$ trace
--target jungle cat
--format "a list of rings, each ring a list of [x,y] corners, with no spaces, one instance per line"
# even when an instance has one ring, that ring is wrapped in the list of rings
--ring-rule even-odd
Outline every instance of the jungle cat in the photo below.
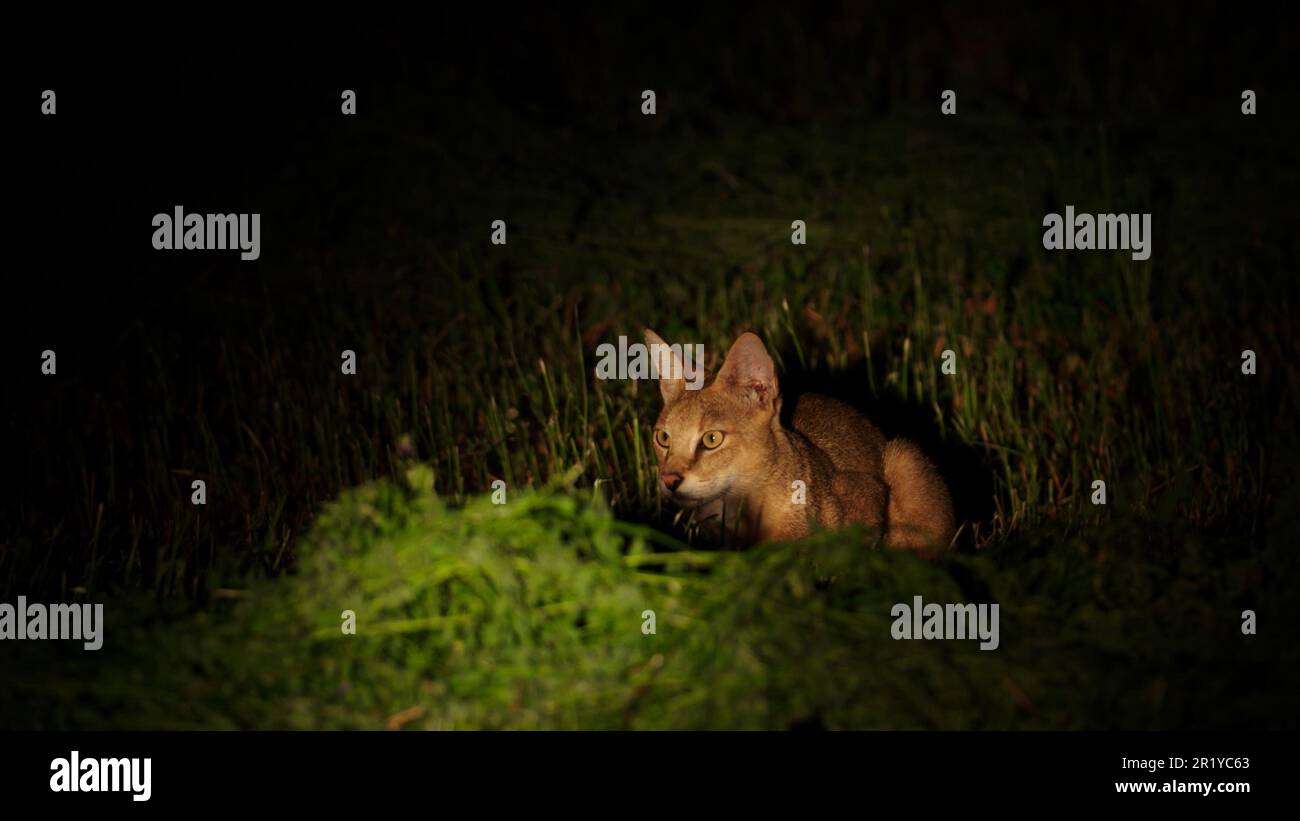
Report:
[[[695,511],[697,520],[714,520],[745,541],[792,540],[805,536],[816,523],[829,529],[860,522],[894,548],[946,548],[954,534],[953,510],[948,488],[938,471],[915,444],[903,439],[887,440],[871,422],[846,404],[813,393],[798,397],[787,428],[781,421],[782,400],[772,359],[758,336],[745,332],[735,340],[717,374],[699,390],[686,390],[687,381],[697,374],[685,372],[679,356],[651,329],[644,332],[657,372],[664,404],[653,431],[661,494],[680,507]]]

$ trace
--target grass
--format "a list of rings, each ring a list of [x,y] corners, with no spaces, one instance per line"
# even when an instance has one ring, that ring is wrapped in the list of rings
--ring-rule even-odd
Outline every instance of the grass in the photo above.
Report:
[[[595,346],[650,325],[670,341],[703,342],[712,367],[738,332],[753,329],[769,342],[787,390],[817,389],[857,403],[890,432],[917,437],[953,476],[959,509],[980,547],[1045,522],[1089,521],[1105,514],[1087,502],[1093,479],[1105,479],[1118,503],[1149,511],[1165,489],[1191,484],[1178,509],[1202,525],[1251,534],[1269,501],[1266,440],[1295,409],[1284,316],[1295,288],[1270,287],[1272,247],[1232,260],[1195,251],[1210,229],[1188,223],[1171,236],[1180,208],[1157,212],[1155,261],[1143,267],[1118,254],[1048,255],[1038,246],[1039,201],[1056,186],[1072,189],[1074,201],[1104,204],[1101,188],[1141,205],[1143,178],[1090,181],[1082,176],[1050,179],[1066,163],[1051,153],[1018,174],[996,164],[1029,151],[1004,149],[960,170],[971,181],[959,187],[921,171],[937,155],[961,153],[962,137],[904,122],[809,142],[791,129],[718,152],[711,162],[659,152],[665,170],[646,177],[679,180],[670,198],[650,185],[643,200],[602,200],[576,228],[550,200],[518,219],[509,246],[494,249],[472,231],[452,250],[425,243],[406,225],[377,262],[363,258],[378,238],[356,237],[329,266],[305,253],[283,289],[250,294],[195,282],[200,298],[175,305],[174,327],[189,339],[183,347],[141,323],[122,329],[106,350],[103,372],[32,384],[58,408],[30,422],[24,482],[7,514],[0,574],[4,589],[145,589],[164,595],[197,595],[208,576],[232,584],[253,568],[274,572],[292,564],[295,542],[320,506],[344,488],[387,473],[409,452],[433,465],[436,490],[457,504],[502,478],[512,490],[536,486],[577,466],[619,514],[641,522],[667,522],[654,496],[647,428],[658,408],[654,390],[592,378]],[[887,146],[921,142],[926,156],[855,168],[855,145]],[[1263,291],[1276,296],[1241,330],[1234,296]],[[777,159],[794,144],[828,168],[821,174],[783,169]],[[1250,345],[1264,362],[1258,377],[1241,377],[1238,354]],[[810,245],[790,246],[787,215],[809,221]],[[207,508],[189,505],[189,484],[199,477],[209,485]],[[418,151],[394,161],[393,174],[434,159]],[[358,351],[358,376],[338,372],[343,349]],[[940,376],[939,353],[956,351],[959,374]],[[647,224],[637,216],[645,206],[672,209]],[[751,182],[734,192],[712,168]],[[74,504],[65,505],[59,488],[75,488]],[[1076,151],[1096,150],[1091,134]]]
[[[60,377],[26,381],[28,400],[10,407],[9,495],[0,517],[0,592],[113,602],[115,620],[96,683],[74,678],[88,661],[23,647],[24,676],[9,679],[49,708],[5,717],[19,726],[377,727],[412,707],[406,727],[1031,727],[1295,725],[1277,695],[1294,677],[1294,654],[1274,633],[1245,640],[1236,632],[1243,608],[1286,618],[1297,448],[1294,344],[1295,172],[1285,135],[1220,117],[1173,119],[1157,137],[1141,117],[1033,119],[991,103],[939,121],[930,107],[901,105],[880,119],[853,112],[797,120],[719,109],[702,91],[678,88],[656,122],[601,102],[568,126],[549,124],[545,112],[482,98],[382,108],[358,123],[312,129],[313,143],[258,184],[286,240],[255,275],[199,262],[179,290],[159,267],[113,287],[136,319],[59,344]],[[937,563],[861,548],[854,538],[823,535],[803,549],[778,545],[734,555],[695,541],[658,502],[648,430],[659,406],[652,386],[593,379],[595,346],[651,325],[670,342],[703,342],[712,365],[741,330],[766,339],[786,391],[820,390],[857,404],[889,432],[919,440],[949,477],[964,529],[954,554]],[[920,593],[947,602],[990,596],[1005,606],[1004,650],[888,641],[888,605]],[[1050,254],[1041,249],[1041,216],[1068,203],[1084,211],[1152,211],[1155,221],[1153,260],[1137,264],[1121,253]],[[342,608],[356,608],[364,630],[354,640],[331,635]],[[638,613],[657,601],[661,634],[642,636]],[[509,244],[489,246],[488,225],[506,218]],[[501,509],[483,499],[500,478],[512,501]],[[808,222],[808,246],[789,244],[791,220]],[[959,358],[956,376],[939,374],[939,355],[950,348]],[[208,505],[188,503],[193,479],[208,482]],[[1240,374],[1242,349],[1258,352],[1258,375]],[[338,372],[343,349],[358,352],[357,376]],[[1096,479],[1107,482],[1107,506],[1088,501]]]
[[[653,529],[621,521],[585,489],[565,483],[494,506],[483,496],[455,509],[431,492],[432,470],[412,464],[400,480],[366,484],[327,507],[304,544],[297,574],[224,593],[212,606],[185,614],[110,602],[109,640],[101,658],[45,642],[19,646],[17,666],[0,675],[11,695],[0,708],[4,725],[41,728],[521,729],[806,728],[1223,728],[1291,726],[1296,644],[1279,636],[1241,640],[1226,583],[1205,572],[1233,548],[1205,540],[1185,522],[1160,525],[1176,542],[1155,544],[1144,536],[1156,522],[1144,517],[1023,541],[1015,553],[954,555],[933,563],[902,553],[870,549],[843,533],[823,533],[798,544],[769,544],[744,552],[690,551]],[[935,601],[1002,601],[999,649],[984,653],[972,642],[899,642],[891,638],[891,606],[917,595]],[[1284,534],[1274,534],[1256,562],[1230,557],[1222,568],[1250,576],[1267,567],[1273,579],[1254,578],[1260,611],[1272,613],[1291,594],[1279,580],[1296,568]],[[346,610],[357,616],[355,636],[341,630]],[[655,612],[654,632],[643,631],[647,609]]]

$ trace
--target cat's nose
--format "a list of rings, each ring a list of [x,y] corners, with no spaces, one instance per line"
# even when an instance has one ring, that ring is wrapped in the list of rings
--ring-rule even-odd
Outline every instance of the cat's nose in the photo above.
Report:
[[[677,473],[661,472],[660,477],[664,484],[670,491],[674,491],[680,486],[684,479],[681,473]]]

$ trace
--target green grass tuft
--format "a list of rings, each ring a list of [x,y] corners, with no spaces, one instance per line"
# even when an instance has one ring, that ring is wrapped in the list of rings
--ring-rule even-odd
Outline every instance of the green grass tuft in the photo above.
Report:
[[[18,663],[1,673],[3,726],[53,728],[773,728],[1123,728],[1291,726],[1296,643],[1238,634],[1234,600],[1249,588],[1263,621],[1276,616],[1289,593],[1270,581],[1294,572],[1295,559],[1280,537],[1256,558],[1233,562],[1219,577],[1204,572],[1223,548],[1183,527],[1177,545],[1148,537],[1152,522],[1138,519],[934,561],[866,546],[855,532],[824,533],[797,544],[769,544],[741,553],[692,551],[649,528],[621,521],[587,491],[558,488],[516,495],[504,506],[477,496],[458,509],[431,492],[433,473],[417,465],[400,480],[369,483],[328,506],[304,541],[296,574],[217,594],[213,605],[190,613],[109,603],[105,649],[96,654],[34,641],[16,646]],[[892,640],[891,607],[916,595],[933,602],[1000,602],[1000,649],[981,652],[974,642]],[[343,610],[356,612],[358,635],[341,634]],[[644,610],[655,610],[657,633],[642,634]]]

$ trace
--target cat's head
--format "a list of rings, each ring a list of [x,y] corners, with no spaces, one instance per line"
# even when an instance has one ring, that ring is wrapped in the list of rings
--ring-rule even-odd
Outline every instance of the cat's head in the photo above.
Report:
[[[649,328],[644,333],[656,369],[664,404],[653,429],[653,448],[659,464],[658,491],[682,508],[694,509],[725,496],[744,496],[748,487],[761,481],[768,473],[779,420],[780,396],[773,362],[759,337],[745,332],[734,342],[716,376],[699,390],[688,390],[690,383],[699,384],[698,374],[689,371],[677,353]]]

